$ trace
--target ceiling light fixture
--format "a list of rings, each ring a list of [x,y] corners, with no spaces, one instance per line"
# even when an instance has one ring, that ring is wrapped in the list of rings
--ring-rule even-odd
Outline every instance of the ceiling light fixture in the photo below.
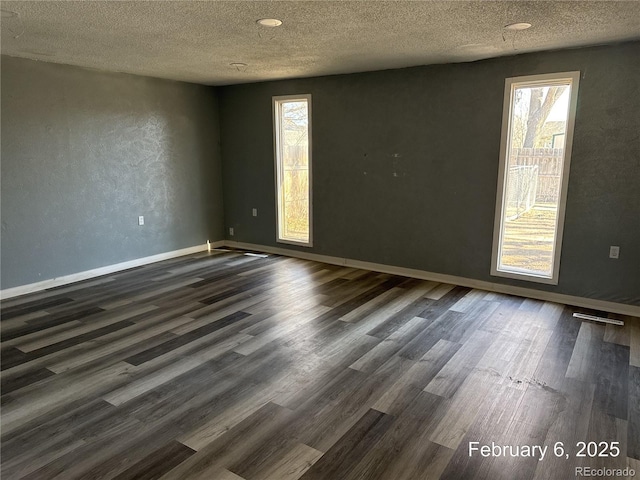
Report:
[[[273,28],[276,27],[281,26],[283,22],[281,20],[273,18],[265,18],[257,20],[257,23],[262,26],[267,27]]]
[[[505,26],[504,28],[508,30],[519,31],[528,29],[532,27],[532,24],[525,22],[520,22],[518,23],[514,23],[506,25]]]

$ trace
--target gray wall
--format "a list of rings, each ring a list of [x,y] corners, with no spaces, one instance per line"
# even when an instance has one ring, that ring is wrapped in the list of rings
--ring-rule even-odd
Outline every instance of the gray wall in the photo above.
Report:
[[[238,241],[296,249],[276,243],[273,146],[271,96],[311,92],[313,105],[313,165],[314,253],[345,257],[616,302],[640,305],[640,42],[621,45],[521,55],[471,63],[442,65],[369,73],[233,86],[220,89],[220,104],[226,237]],[[575,129],[559,286],[550,286],[490,277],[490,266],[505,77],[575,70],[582,71]],[[621,246],[620,260],[608,259],[609,244]],[[259,217],[251,217],[252,207],[259,208]],[[228,226],[235,229],[234,237],[228,237]]]
[[[3,289],[205,243],[223,238],[223,218],[217,94],[215,88],[112,73],[106,73],[3,56],[1,67],[1,184],[2,190],[1,285]],[[138,215],[145,215],[145,226],[137,226]]]

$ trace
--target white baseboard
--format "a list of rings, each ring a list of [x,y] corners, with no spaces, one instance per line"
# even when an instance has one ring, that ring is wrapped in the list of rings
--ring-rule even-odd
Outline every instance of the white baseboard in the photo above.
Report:
[[[291,249],[224,240],[211,243],[211,248],[228,247],[252,250],[355,268],[457,285],[494,292],[525,297],[626,315],[640,317],[640,307],[624,304],[537,290],[533,289],[508,285],[408,268],[318,254]],[[21,286],[0,290],[0,298],[5,299],[100,276],[160,261],[190,254],[206,251],[208,247],[204,244],[124,262]]]
[[[124,270],[173,258],[200,252],[208,250],[207,244],[195,246],[145,257],[102,267],[29,284],[6,289],[0,291],[0,298],[4,299],[35,292],[84,280],[97,277]],[[211,248],[216,248],[224,245],[225,241],[211,242]]]
[[[632,316],[640,317],[640,307],[624,304],[562,294],[484,281],[414,269],[323,255],[290,249],[238,242],[228,240],[223,243],[228,247],[252,250],[332,264],[427,280],[473,288],[552,302],[577,306],[597,310]]]

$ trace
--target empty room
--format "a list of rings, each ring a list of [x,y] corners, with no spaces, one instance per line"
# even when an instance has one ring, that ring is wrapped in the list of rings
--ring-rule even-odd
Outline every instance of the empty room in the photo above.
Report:
[[[56,1],[1,1],[0,457],[2,479],[351,480],[640,478],[640,1]]]

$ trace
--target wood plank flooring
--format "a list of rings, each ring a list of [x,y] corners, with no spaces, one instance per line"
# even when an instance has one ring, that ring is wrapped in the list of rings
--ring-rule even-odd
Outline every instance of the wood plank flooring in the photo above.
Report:
[[[2,479],[168,479],[261,480],[565,479],[575,477],[575,468],[635,468],[640,479],[640,318],[623,317],[626,326],[601,325],[571,317],[574,311],[601,315],[605,313],[443,284],[277,256],[246,256],[240,251],[214,251],[171,260],[3,301],[1,363]],[[482,456],[468,453],[470,444],[547,447],[545,457]],[[620,454],[614,457],[578,457],[578,442],[618,442]],[[562,442],[567,456],[553,455],[558,441]]]

